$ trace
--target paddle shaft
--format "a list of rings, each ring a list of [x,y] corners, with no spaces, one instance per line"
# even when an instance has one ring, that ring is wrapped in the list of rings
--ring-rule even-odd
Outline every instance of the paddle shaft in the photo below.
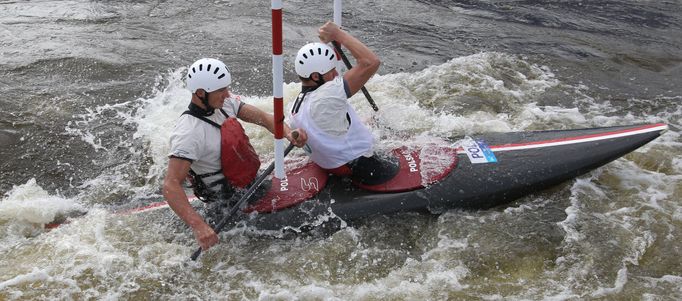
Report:
[[[275,163],[273,161],[268,167],[254,182],[247,191],[236,204],[232,207],[227,215],[218,223],[214,229],[214,232],[217,234],[226,226],[229,220],[236,211],[253,195],[256,190],[269,174],[273,171],[275,167]],[[195,261],[202,252],[202,248],[200,247],[191,255],[191,260]],[[290,143],[284,152],[284,156],[287,156],[289,152],[293,149],[294,145]]]
[[[349,70],[353,68],[349,60],[342,49],[340,45],[337,41],[332,41],[332,43],[343,61],[346,66]],[[365,87],[364,86],[360,89],[372,107],[374,111],[378,111],[379,109],[375,102],[374,101]]]

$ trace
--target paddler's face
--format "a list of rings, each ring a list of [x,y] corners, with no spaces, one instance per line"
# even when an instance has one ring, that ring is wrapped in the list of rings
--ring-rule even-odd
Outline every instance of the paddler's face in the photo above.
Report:
[[[221,89],[219,89],[210,93],[209,94],[209,104],[212,108],[217,109],[222,108],[224,103],[225,99],[229,97],[230,95],[229,91],[227,87]]]

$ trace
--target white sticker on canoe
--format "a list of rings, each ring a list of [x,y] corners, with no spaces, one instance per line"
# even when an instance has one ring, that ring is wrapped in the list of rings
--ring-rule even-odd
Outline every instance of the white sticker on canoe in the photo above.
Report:
[[[469,138],[461,142],[462,147],[466,153],[472,164],[487,163],[493,163],[498,162],[493,152],[486,143],[482,140],[476,140]]]

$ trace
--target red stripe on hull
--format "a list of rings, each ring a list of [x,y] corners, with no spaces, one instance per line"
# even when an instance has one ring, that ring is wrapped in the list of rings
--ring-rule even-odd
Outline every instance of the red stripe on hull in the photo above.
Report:
[[[621,130],[609,132],[594,134],[585,135],[573,137],[561,138],[539,141],[523,143],[515,143],[499,145],[491,146],[489,147],[493,150],[500,148],[515,147],[546,144],[560,142],[579,140],[592,138],[603,137],[621,134],[625,133],[638,131],[661,126],[666,124],[658,123],[660,124],[655,124],[647,125],[635,128]]]

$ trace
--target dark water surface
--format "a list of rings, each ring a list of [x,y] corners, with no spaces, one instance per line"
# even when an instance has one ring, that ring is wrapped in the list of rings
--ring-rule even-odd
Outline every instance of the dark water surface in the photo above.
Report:
[[[502,208],[476,212],[453,210],[437,216],[414,214],[375,218],[327,235],[303,235],[290,239],[275,239],[252,230],[234,229],[222,235],[222,243],[193,264],[186,260],[195,247],[191,232],[166,210],[139,216],[118,216],[111,211],[159,200],[171,126],[188,103],[189,93],[184,90],[184,67],[201,57],[216,57],[226,62],[234,73],[232,90],[263,109],[271,110],[271,44],[270,2],[258,1],[0,1],[0,183],[0,255],[0,299],[201,299],[318,300],[597,299],[676,300],[682,298],[682,203],[682,139],[680,133],[682,110],[682,1],[396,1],[344,1],[343,26],[381,56],[382,68],[367,86],[381,109],[374,114],[360,94],[351,100],[362,116],[379,120],[373,130],[384,148],[479,132],[575,128],[665,121],[671,129],[656,141],[600,169],[541,194],[530,196]],[[317,38],[316,28],[332,17],[332,1],[284,1],[286,102],[298,93],[291,60],[300,46]],[[246,127],[264,161],[271,159],[272,137],[257,127]],[[42,224],[76,211],[89,213],[54,231],[44,231]]]

